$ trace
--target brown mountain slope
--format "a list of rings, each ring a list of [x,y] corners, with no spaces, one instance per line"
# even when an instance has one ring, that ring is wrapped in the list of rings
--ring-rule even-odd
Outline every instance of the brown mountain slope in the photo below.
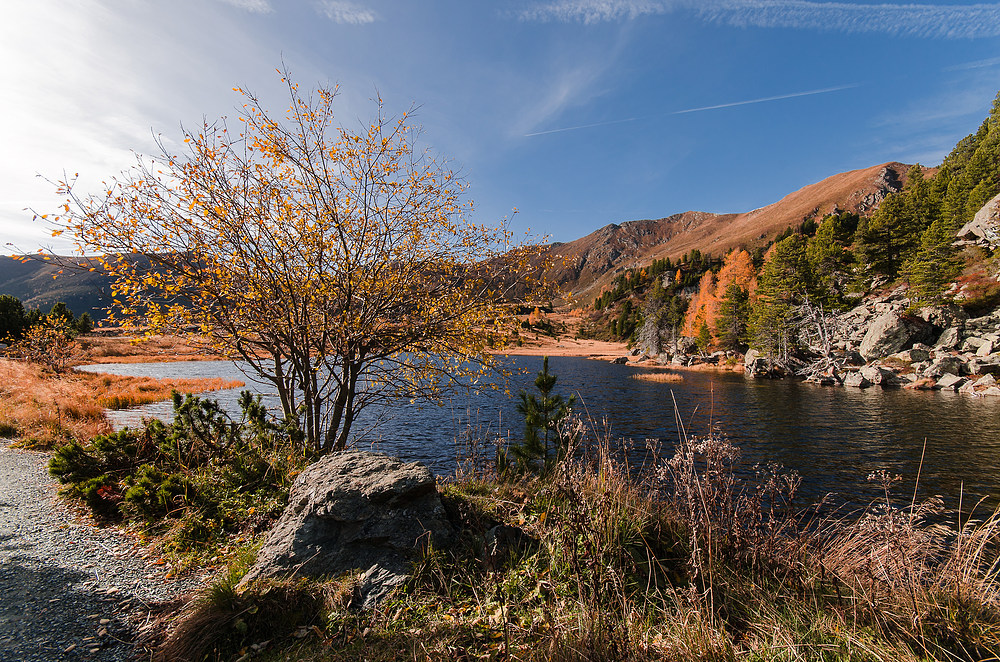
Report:
[[[55,302],[64,302],[77,315],[87,312],[95,319],[103,319],[107,300],[106,294],[109,289],[108,279],[98,269],[93,272],[79,266],[79,258],[52,256],[48,259],[38,256],[30,256],[16,261],[9,256],[0,256],[0,293],[17,297],[29,308],[39,308],[46,313]]]
[[[555,243],[550,248],[555,264],[550,274],[553,279],[570,292],[583,293],[592,289],[597,282],[604,283],[622,270],[649,262],[651,252],[701,233],[703,227],[714,226],[734,218],[734,214],[719,215],[710,213],[689,211],[661,219],[631,221],[620,224],[610,224],[582,238],[566,243]]]
[[[687,212],[656,220],[642,220],[607,226],[572,242],[551,245],[551,251],[557,262],[552,274],[555,281],[578,299],[588,300],[598,295],[621,271],[665,257],[677,258],[693,249],[719,256],[738,246],[750,248],[762,244],[788,227],[799,224],[807,216],[814,215],[818,218],[837,210],[869,215],[888,193],[903,188],[909,165],[891,162],[864,169],[838,174],[802,188],[767,206],[748,212],[733,214],[715,214],[703,212]]]

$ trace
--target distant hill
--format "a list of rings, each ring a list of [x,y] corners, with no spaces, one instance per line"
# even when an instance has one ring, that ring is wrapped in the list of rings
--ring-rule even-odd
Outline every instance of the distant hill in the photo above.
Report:
[[[105,318],[104,309],[108,304],[109,281],[93,262],[77,258],[53,256],[48,259],[38,256],[14,259],[9,256],[0,256],[0,294],[12,295],[20,299],[29,308],[38,308],[46,313],[55,302],[63,301],[77,316],[87,311],[93,319],[98,320]],[[89,271],[89,266],[80,266],[81,261],[96,268],[94,272]]]
[[[648,265],[652,260],[667,257],[674,259],[694,249],[719,257],[736,246],[751,248],[763,244],[790,226],[797,225],[809,216],[821,217],[834,211],[848,211],[869,216],[889,192],[898,191],[904,186],[909,165],[891,162],[863,169],[838,174],[802,188],[767,206],[744,213],[722,214],[690,211],[655,220],[641,220],[609,225],[575,241],[553,244],[549,250],[556,263],[552,276],[564,289],[585,300],[594,298],[621,272],[629,268]]]

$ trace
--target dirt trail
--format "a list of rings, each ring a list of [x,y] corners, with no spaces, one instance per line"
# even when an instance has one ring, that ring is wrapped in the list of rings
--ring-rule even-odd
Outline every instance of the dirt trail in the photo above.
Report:
[[[0,661],[98,660],[103,661],[127,660],[143,653],[132,642],[150,615],[150,605],[173,597],[199,583],[199,578],[187,577],[181,581],[166,580],[166,569],[145,560],[143,551],[129,536],[112,528],[97,528],[71,511],[57,496],[57,483],[46,471],[48,455],[11,448],[9,440],[0,440]]]

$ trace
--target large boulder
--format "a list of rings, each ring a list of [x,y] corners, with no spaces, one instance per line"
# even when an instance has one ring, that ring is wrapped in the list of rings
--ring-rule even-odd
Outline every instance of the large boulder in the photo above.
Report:
[[[244,585],[259,578],[295,576],[322,577],[354,570],[362,573],[358,588],[363,606],[372,606],[407,579],[410,565],[422,547],[433,541],[434,546],[446,545],[455,534],[447,518],[431,471],[420,462],[407,463],[380,453],[348,451],[328,455],[304,470],[297,478],[292,488],[288,506],[261,549],[256,564],[242,581]]]
[[[948,351],[958,348],[962,341],[962,331],[957,327],[949,327],[942,332],[938,339],[934,349],[938,351]]]
[[[957,236],[962,240],[977,243],[992,250],[1000,246],[1000,195],[997,195],[985,204],[975,215],[973,219],[958,231]]]
[[[889,311],[878,317],[867,330],[862,340],[858,351],[869,360],[884,357],[911,347],[916,343],[928,343],[933,342],[937,334],[933,325],[921,319],[914,317],[902,316],[894,311]]]

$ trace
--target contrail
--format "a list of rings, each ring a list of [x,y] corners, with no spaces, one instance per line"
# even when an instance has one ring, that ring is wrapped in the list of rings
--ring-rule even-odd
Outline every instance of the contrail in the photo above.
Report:
[[[576,130],[590,128],[599,127],[630,122],[644,118],[642,117],[632,117],[630,118],[622,119],[588,124],[554,129],[524,134],[524,137],[530,137]]]
[[[688,109],[607,121],[540,131],[524,134],[524,137],[530,137],[626,123],[649,118],[692,113],[733,107],[780,100],[835,92],[860,87],[860,83],[839,86],[767,97]]]
[[[675,111],[669,114],[675,115],[705,111],[766,102],[794,98],[828,93],[861,87],[859,83],[847,85],[821,89],[747,100],[715,105]]]

